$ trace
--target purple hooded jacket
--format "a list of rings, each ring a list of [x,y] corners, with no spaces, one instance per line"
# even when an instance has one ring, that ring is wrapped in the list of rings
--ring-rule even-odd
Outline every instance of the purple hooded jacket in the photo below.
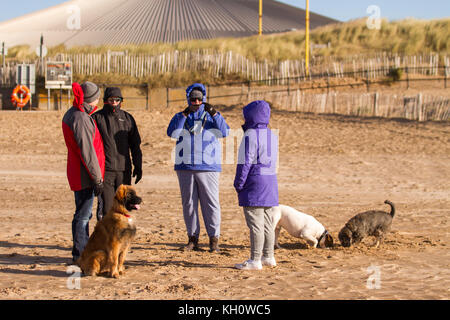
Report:
[[[268,127],[270,116],[270,105],[265,101],[254,101],[244,107],[243,112],[245,123],[242,127],[244,131],[244,136],[240,145],[234,186],[238,194],[239,206],[248,207],[267,207],[278,206],[278,187],[276,171],[276,166],[278,155],[278,138]]]

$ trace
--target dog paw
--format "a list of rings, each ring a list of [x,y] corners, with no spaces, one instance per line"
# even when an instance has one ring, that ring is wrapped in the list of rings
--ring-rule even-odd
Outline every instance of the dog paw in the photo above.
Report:
[[[110,275],[111,278],[117,278],[115,279],[119,278],[119,272],[115,271],[116,272],[112,272]]]

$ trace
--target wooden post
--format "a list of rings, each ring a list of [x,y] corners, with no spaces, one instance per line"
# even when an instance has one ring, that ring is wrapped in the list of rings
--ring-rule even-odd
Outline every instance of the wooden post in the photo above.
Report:
[[[337,100],[336,102],[337,98],[337,92],[334,92],[333,95],[332,104],[333,110],[333,114],[336,114]]]
[[[448,68],[447,64],[444,64],[444,77],[445,75],[444,82],[444,88],[447,88],[447,82],[448,72]]]
[[[418,121],[422,121],[422,93],[419,93],[416,100],[416,117]]]
[[[62,84],[60,84],[60,92],[59,103],[58,110],[61,111],[62,109],[62,97],[63,93],[62,88]]]
[[[290,78],[288,78],[288,96],[290,96]]]
[[[166,90],[166,107],[169,108],[169,102],[170,104],[169,96],[169,92],[170,88],[167,87]]]
[[[149,91],[150,90],[149,85],[148,83],[145,84],[146,90],[146,111],[150,110],[149,109],[149,100],[150,96]]]
[[[406,69],[407,81],[407,88],[408,90],[410,86],[408,85],[410,85],[409,80],[409,70],[407,65],[406,67],[405,71]]]
[[[4,72],[6,64],[6,55],[5,46],[5,42],[2,42],[2,71]]]
[[[373,117],[376,117],[377,116],[378,104],[379,98],[379,94],[377,91],[374,95],[374,100],[373,113]]]
[[[367,69],[366,84],[367,88],[367,92],[370,92],[370,84],[369,73],[369,69]]]
[[[327,70],[327,72],[327,95],[329,92],[330,87],[329,74]]]
[[[105,72],[110,73],[110,69],[111,57],[111,50],[108,50],[107,53],[107,69],[106,67],[107,71]]]

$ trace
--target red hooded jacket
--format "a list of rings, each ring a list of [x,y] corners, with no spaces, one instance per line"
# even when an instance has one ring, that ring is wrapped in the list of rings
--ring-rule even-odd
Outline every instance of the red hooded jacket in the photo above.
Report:
[[[66,145],[68,150],[67,165],[67,176],[71,190],[76,191],[91,187],[103,181],[105,168],[105,158],[102,138],[96,124],[91,115],[96,109],[83,101],[84,99],[82,89],[78,83],[74,83],[72,86],[75,98],[72,106],[65,114],[62,120],[62,129]]]

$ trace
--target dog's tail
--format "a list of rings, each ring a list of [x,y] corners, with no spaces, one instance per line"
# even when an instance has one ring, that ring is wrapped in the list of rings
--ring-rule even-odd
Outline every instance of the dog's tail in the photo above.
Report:
[[[391,210],[390,214],[393,218],[395,214],[395,208],[394,204],[390,201],[389,200],[385,200],[385,202],[384,203],[389,205],[391,206]]]

